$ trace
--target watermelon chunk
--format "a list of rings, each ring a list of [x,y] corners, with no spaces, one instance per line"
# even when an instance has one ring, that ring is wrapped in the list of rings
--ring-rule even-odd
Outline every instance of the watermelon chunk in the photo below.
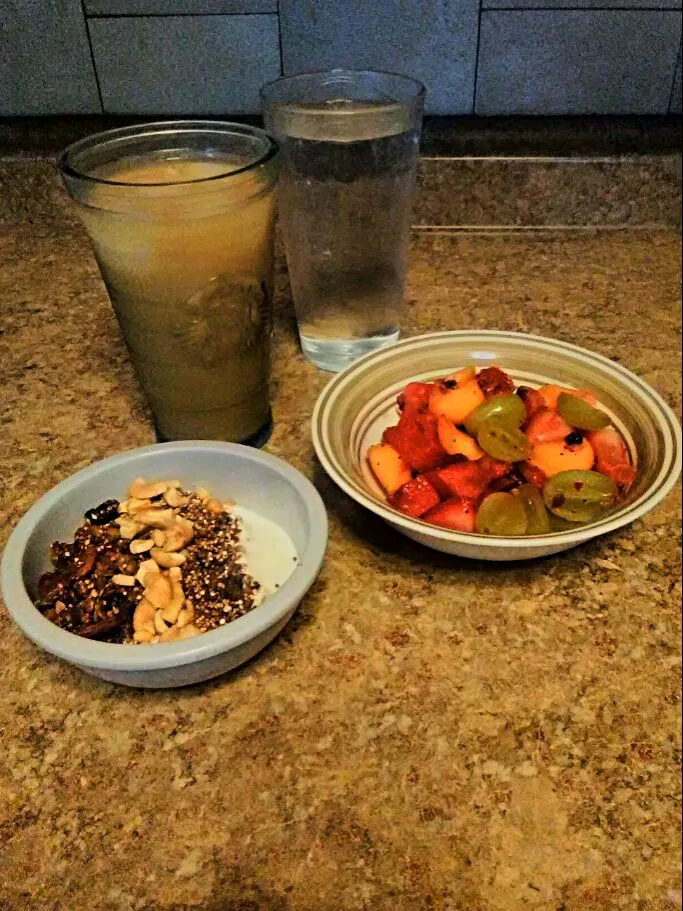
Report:
[[[469,533],[474,532],[476,523],[476,507],[474,502],[470,499],[454,497],[448,499],[431,509],[422,516],[423,520],[442,527],[457,531]]]
[[[432,485],[426,477],[420,475],[407,482],[396,492],[388,498],[389,504],[396,509],[408,515],[416,518],[420,517],[439,503],[440,497]]]
[[[423,412],[428,410],[430,397],[434,384],[430,383],[412,382],[407,384],[399,395],[397,400],[400,411],[414,411]]]
[[[482,392],[487,399],[500,394],[515,392],[515,384],[508,374],[498,367],[493,366],[480,370],[477,378],[477,382]]]
[[[524,425],[524,431],[532,446],[545,443],[561,442],[574,430],[557,412],[546,408],[535,413]]]
[[[458,462],[428,473],[428,479],[442,498],[447,499],[455,497],[468,499],[476,501],[484,494],[490,480],[490,475],[482,470],[480,466],[480,461],[473,462]]]
[[[607,475],[623,493],[631,486],[636,476],[636,471],[631,462],[627,446],[618,431],[613,426],[602,430],[590,432],[586,435],[596,453],[595,470]]]
[[[422,412],[410,409],[402,412],[398,425],[385,429],[381,441],[394,447],[408,466],[412,469],[419,472],[431,470],[447,464],[449,457],[438,438],[437,419],[430,411]]]

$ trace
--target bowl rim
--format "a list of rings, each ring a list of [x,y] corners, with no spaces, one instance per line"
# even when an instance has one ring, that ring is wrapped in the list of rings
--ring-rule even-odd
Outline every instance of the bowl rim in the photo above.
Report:
[[[74,664],[95,669],[139,672],[173,668],[205,660],[243,645],[276,624],[303,598],[320,571],[327,546],[328,520],[323,501],[312,483],[292,466],[275,456],[241,444],[212,441],[177,441],[134,448],[100,460],[74,473],[53,487],[36,501],[20,520],[9,537],[0,564],[0,593],[11,617],[26,636],[44,650]],[[299,556],[299,563],[288,579],[260,605],[238,619],[195,637],[177,642],[155,644],[153,648],[126,647],[117,643],[107,643],[86,639],[60,628],[43,616],[35,606],[24,586],[22,568],[25,549],[37,523],[56,506],[67,499],[83,482],[108,473],[110,469],[127,464],[134,466],[142,459],[165,453],[193,454],[211,452],[219,457],[226,455],[257,463],[278,475],[296,491],[305,507],[311,531],[307,547]]]
[[[508,331],[483,329],[479,330],[447,330],[408,337],[365,355],[332,378],[321,392],[315,404],[311,422],[312,439],[316,455],[327,473],[338,486],[354,500],[400,530],[407,530],[423,539],[431,539],[471,548],[478,545],[484,551],[517,549],[521,552],[541,548],[560,550],[616,530],[645,515],[669,493],[675,485],[681,472],[683,447],[680,424],[674,412],[658,393],[642,379],[619,363],[588,349],[566,342],[538,335]],[[670,454],[667,465],[660,471],[654,485],[635,503],[613,516],[573,529],[536,536],[502,537],[452,531],[405,515],[376,499],[351,480],[335,456],[328,435],[329,421],[334,418],[333,407],[336,396],[361,373],[374,363],[390,359],[403,349],[414,347],[420,348],[444,340],[463,341],[480,339],[485,343],[496,339],[560,351],[584,359],[588,358],[611,371],[637,390],[641,397],[649,400],[650,409],[656,416]]]

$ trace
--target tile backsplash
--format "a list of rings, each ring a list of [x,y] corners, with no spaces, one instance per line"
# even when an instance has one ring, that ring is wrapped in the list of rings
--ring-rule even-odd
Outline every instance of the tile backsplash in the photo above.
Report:
[[[0,4],[0,116],[91,113],[181,115],[258,113],[260,84],[281,74],[336,66],[395,70],[418,77],[427,85],[428,114],[658,114],[681,111],[681,0],[372,0],[129,0],[15,0]]]

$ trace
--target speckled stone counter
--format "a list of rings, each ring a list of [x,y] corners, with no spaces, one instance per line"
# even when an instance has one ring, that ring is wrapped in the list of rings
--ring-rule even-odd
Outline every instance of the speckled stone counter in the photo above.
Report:
[[[280,277],[274,350],[273,403],[276,425],[268,450],[287,459],[315,482],[329,509],[331,541],[322,575],[283,634],[251,664],[215,682],[179,691],[133,691],[98,682],[39,652],[16,630],[0,605],[0,910],[5,911],[362,911],[583,911],[587,909],[650,911],[680,907],[680,515],[677,495],[625,531],[558,557],[525,565],[500,566],[462,561],[420,549],[367,514],[333,486],[315,462],[307,425],[313,402],[328,378],[304,362],[297,349],[284,276]],[[85,237],[44,162],[0,162],[0,547],[25,509],[53,484],[96,459],[153,440],[153,431]],[[406,334],[445,328],[498,328],[533,332],[576,342],[621,361],[651,383],[680,412],[680,244],[674,233],[617,231],[415,235]]]

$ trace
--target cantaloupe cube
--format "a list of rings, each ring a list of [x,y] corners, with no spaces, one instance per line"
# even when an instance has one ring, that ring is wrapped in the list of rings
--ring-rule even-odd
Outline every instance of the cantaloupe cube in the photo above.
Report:
[[[538,391],[543,398],[547,407],[553,410],[557,410],[559,395],[564,392],[572,395],[585,401],[594,407],[598,404],[598,400],[590,391],[578,389],[573,389],[553,384],[549,384],[539,388]]]
[[[382,487],[388,495],[391,495],[411,479],[412,475],[410,470],[394,447],[386,443],[380,443],[369,447],[367,455],[368,462],[373,473]]]
[[[533,447],[532,453],[528,463],[541,470],[546,476],[550,477],[563,471],[574,470],[592,470],[595,460],[595,454],[593,448],[588,440],[584,439],[579,445],[568,445],[565,441],[541,443]]]
[[[447,418],[455,425],[462,424],[466,419],[485,399],[484,395],[475,378],[452,389],[448,388],[447,381],[435,385],[430,397],[429,405],[430,411],[438,417],[443,416]]]
[[[448,418],[442,416],[438,418],[437,430],[440,443],[449,455],[462,455],[471,461],[475,461],[482,458],[484,453],[475,440],[468,434],[458,429]]]

